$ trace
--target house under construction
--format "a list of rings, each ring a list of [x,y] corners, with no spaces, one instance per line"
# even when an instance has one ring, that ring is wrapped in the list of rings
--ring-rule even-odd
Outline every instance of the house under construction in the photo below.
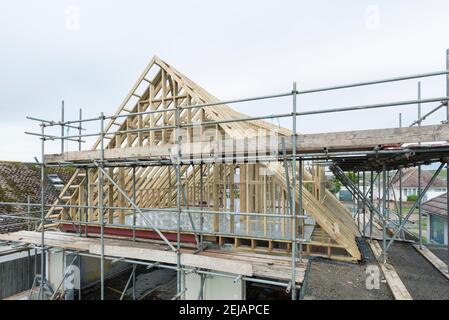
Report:
[[[428,185],[441,173],[449,155],[449,126],[446,119],[439,125],[423,125],[423,120],[440,109],[447,109],[449,92],[443,97],[307,111],[298,106],[298,96],[337,90],[437,76],[447,77],[449,70],[303,91],[295,85],[284,93],[222,102],[160,58],[154,56],[115,113],[87,119],[62,120],[47,120],[29,117],[40,124],[40,132],[26,132],[40,138],[42,146],[41,166],[42,192],[40,203],[4,202],[0,204],[24,208],[39,215],[13,213],[1,214],[17,221],[27,221],[31,229],[0,234],[0,257],[26,252],[34,259],[35,267],[30,287],[14,295],[10,299],[81,299],[83,286],[95,281],[99,287],[99,298],[107,299],[105,282],[116,272],[128,270],[125,287],[120,289],[120,300],[126,295],[136,300],[138,269],[171,270],[177,276],[171,299],[248,299],[248,284],[256,284],[260,287],[280,288],[296,300],[307,296],[307,283],[312,261],[333,260],[353,266],[366,263],[372,253],[395,299],[412,299],[395,268],[389,253],[396,242],[405,243],[437,268],[440,276],[448,278],[447,264],[423,244],[421,235],[417,238],[407,231],[408,219],[418,210],[422,230],[420,204],[429,186],[423,185],[417,201],[403,214],[401,199],[395,199],[401,210],[391,210],[386,201],[391,177],[400,175],[404,168],[437,163],[438,167]],[[312,134],[297,133],[297,120],[308,115],[402,106],[431,103],[438,105],[408,127]],[[235,111],[230,105],[252,101],[284,99],[291,105],[292,112],[253,117]],[[46,168],[71,167],[75,171],[54,202],[49,203],[45,193]],[[342,204],[327,187],[326,172],[330,172],[353,194],[357,206],[355,211]],[[61,153],[48,155],[45,145],[52,141],[60,141]],[[291,120],[291,130],[272,124],[271,119]],[[97,138],[91,150],[83,150],[82,143],[88,136]],[[375,185],[382,192],[377,203],[373,202]],[[77,285],[70,287],[66,280],[75,273]],[[87,123],[96,125],[98,129],[92,132],[84,129]],[[47,132],[55,127],[61,128],[59,136]],[[355,182],[346,172],[355,172],[359,178]],[[67,129],[78,132],[69,136]],[[72,151],[67,145],[77,146]]]

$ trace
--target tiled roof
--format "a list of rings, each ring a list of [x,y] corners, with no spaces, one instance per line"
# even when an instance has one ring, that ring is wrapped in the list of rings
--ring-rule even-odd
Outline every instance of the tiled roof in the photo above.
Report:
[[[41,175],[39,166],[32,164],[26,164],[18,162],[0,162],[0,202],[14,202],[27,203],[29,197],[31,203],[40,203],[41,199]],[[57,198],[60,193],[47,179],[44,184],[45,188],[45,196],[47,204],[53,203]],[[46,168],[47,174],[56,173],[64,182],[68,181],[73,173],[73,169]],[[17,213],[22,213],[27,211],[26,205],[22,207],[9,205],[0,205],[0,213],[4,214]],[[18,220],[2,217],[0,220],[0,230],[2,225],[9,224],[13,222],[24,222]]]
[[[445,217],[447,217],[447,193],[445,193],[428,201],[422,204],[421,208],[425,211],[434,214]]]
[[[416,167],[411,168],[403,169],[402,174],[402,187],[404,188],[409,187],[413,187],[418,188],[418,168]],[[432,178],[433,174],[431,171],[425,170],[421,170],[421,187],[424,188]],[[447,187],[446,186],[446,180],[439,178],[441,177],[436,177],[431,187],[443,188]],[[399,174],[396,174],[392,179],[394,187],[399,187]]]

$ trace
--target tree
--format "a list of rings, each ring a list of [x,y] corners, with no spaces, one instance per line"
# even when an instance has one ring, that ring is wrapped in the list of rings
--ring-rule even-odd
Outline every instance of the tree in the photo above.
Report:
[[[330,179],[329,183],[330,185],[328,187],[329,191],[333,193],[333,194],[337,194],[341,189],[342,184],[341,183],[339,179],[338,179],[334,176],[333,175]]]
[[[329,182],[327,188],[334,194],[338,193],[341,189],[342,185],[341,181],[334,176],[332,176],[329,180]],[[357,177],[356,173],[352,172],[345,173],[345,175],[355,184],[357,184],[358,177]]]
[[[346,176],[355,184],[359,183],[358,182],[358,177],[356,173],[354,172],[349,172],[345,174],[347,175]]]

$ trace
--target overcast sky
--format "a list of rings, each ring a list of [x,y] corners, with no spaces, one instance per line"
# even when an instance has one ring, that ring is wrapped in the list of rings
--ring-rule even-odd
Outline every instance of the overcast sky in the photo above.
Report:
[[[98,116],[101,111],[112,114],[153,55],[157,55],[222,100],[290,91],[294,80],[302,89],[445,69],[445,52],[449,45],[449,1],[390,1],[261,1],[122,1],[2,0],[0,4],[0,131],[1,139],[0,160],[30,161],[40,153],[39,139],[25,135],[24,131],[39,131],[37,124],[25,119],[26,115],[58,120],[61,100],[65,99],[68,117],[75,117],[79,106],[84,109],[85,116]],[[302,132],[321,132],[398,126],[398,112],[404,112],[404,125],[416,119],[416,105],[400,108],[313,116],[298,120],[298,130]],[[300,97],[299,110],[306,110],[416,98],[416,81]],[[237,109],[251,115],[291,111],[290,99],[237,105]],[[445,96],[445,77],[422,80],[423,98]],[[425,123],[437,123],[443,118],[440,112]],[[424,113],[436,104],[423,105]],[[57,151],[57,146],[50,146],[49,152]]]

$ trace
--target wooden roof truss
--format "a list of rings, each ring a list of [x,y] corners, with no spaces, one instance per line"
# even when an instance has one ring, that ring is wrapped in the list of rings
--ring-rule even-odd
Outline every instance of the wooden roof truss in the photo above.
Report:
[[[158,57],[154,57],[146,68],[115,113],[118,117],[110,121],[105,128],[106,132],[115,134],[106,136],[105,149],[161,146],[174,143],[175,107],[218,102],[216,98]],[[200,196],[201,174],[203,178],[203,202],[206,209],[217,211],[235,211],[238,197],[241,212],[251,212],[289,214],[287,183],[284,165],[279,162],[260,163],[218,163],[199,165],[181,165],[182,186],[186,191],[188,207],[193,208],[200,206]],[[324,172],[316,167],[304,171],[304,182],[296,185],[297,191],[302,188],[302,208],[316,223],[305,249],[308,254],[354,260],[360,260],[360,254],[355,240],[359,232],[349,212],[324,186]],[[135,203],[141,208],[175,208],[177,192],[174,166],[162,165],[161,166],[123,167],[107,168],[109,174],[130,197],[135,193]],[[229,119],[242,119],[247,117],[225,105],[218,105],[195,109],[182,109],[180,114],[181,124],[201,123],[198,129],[188,128],[184,134],[188,142],[199,136],[202,142],[225,137],[234,139],[254,135],[261,131],[276,131],[280,136],[290,137],[290,131],[261,120],[208,125],[208,122]],[[247,247],[251,250],[258,250],[263,243],[269,251],[290,249],[289,236],[291,219],[239,217],[240,222],[246,223],[248,234],[219,236],[221,229],[219,216],[215,215],[213,221],[213,233],[210,237],[222,243],[232,241],[236,247]],[[79,168],[61,193],[60,198],[68,205],[81,205],[98,206],[98,169]],[[99,209],[62,208],[58,202],[46,214],[49,218],[94,221],[98,219]],[[125,197],[108,181],[104,181],[105,207],[131,208]],[[120,224],[124,224],[126,215],[131,214],[131,210],[107,208],[105,212],[105,220],[111,224],[116,218]],[[277,225],[285,239],[276,241],[270,238],[268,231],[271,225]],[[252,223],[263,223],[263,234],[257,236],[251,233]],[[236,221],[230,216],[231,225],[226,233],[233,234]],[[304,219],[299,219],[299,232],[305,232],[306,227]],[[157,110],[157,113],[125,116],[128,114]],[[91,150],[98,150],[100,145],[99,139]],[[126,130],[135,130],[135,132],[121,133]],[[57,226],[51,223],[48,228]]]

